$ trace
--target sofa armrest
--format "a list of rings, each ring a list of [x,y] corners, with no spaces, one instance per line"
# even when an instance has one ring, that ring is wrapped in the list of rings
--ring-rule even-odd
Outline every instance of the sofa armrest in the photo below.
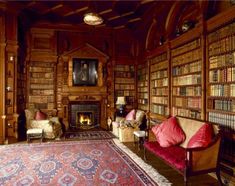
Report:
[[[190,172],[195,172],[205,170],[214,169],[216,168],[218,164],[219,154],[220,147],[221,137],[220,135],[217,135],[215,139],[208,147],[204,148],[187,148],[186,151],[186,170]]]

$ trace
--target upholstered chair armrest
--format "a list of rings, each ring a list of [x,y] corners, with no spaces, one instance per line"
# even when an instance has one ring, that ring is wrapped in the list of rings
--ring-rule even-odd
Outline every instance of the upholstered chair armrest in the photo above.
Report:
[[[125,118],[123,117],[118,117],[118,115],[115,119],[115,122],[119,122],[123,120],[125,120]]]
[[[212,169],[216,168],[217,166],[219,155],[220,144],[221,138],[218,134],[215,139],[208,147],[204,148],[187,148],[186,151],[186,159],[187,171],[190,171],[194,172],[203,170]]]

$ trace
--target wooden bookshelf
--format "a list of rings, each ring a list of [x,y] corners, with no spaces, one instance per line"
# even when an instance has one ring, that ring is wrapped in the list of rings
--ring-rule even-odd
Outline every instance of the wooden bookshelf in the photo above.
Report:
[[[147,63],[139,65],[138,64],[137,77],[137,85],[138,101],[138,109],[140,109],[146,111],[148,110],[148,68]]]
[[[32,62],[30,63],[29,72],[29,77],[30,75],[29,84],[29,101],[28,99],[29,108],[33,108],[49,110],[53,110],[55,107],[55,82],[55,74],[54,76],[55,68],[55,64],[52,62]]]
[[[150,59],[150,108],[151,114],[155,114],[158,116],[162,117],[169,115],[169,72],[169,63],[168,59],[167,52],[164,52]]]
[[[213,32],[208,35],[208,44],[209,62],[208,66],[209,68],[208,75],[209,79],[208,88],[209,89],[207,99],[208,97],[207,104],[208,120],[222,125],[226,128],[230,126],[230,123],[234,123],[235,119],[234,115],[235,113],[235,22],[228,25],[217,30]],[[235,125],[231,126],[235,131]]]
[[[203,85],[202,80],[202,62],[201,47],[201,43],[200,39],[195,39],[195,40],[188,42],[185,44],[178,47],[172,49],[171,53],[172,71],[172,114],[175,115],[181,116],[198,119],[203,119],[202,112],[203,99],[202,98],[202,89]]]
[[[222,146],[224,152],[221,158],[235,165],[234,148],[235,114],[235,22],[229,24],[210,33],[207,40],[208,44],[208,58],[209,56],[208,65],[208,84],[207,107],[207,119],[211,122],[218,123],[222,127],[225,134],[223,144]]]
[[[5,102],[6,108],[6,113],[7,131],[7,136],[13,136],[17,137],[17,132],[16,130],[17,128],[14,117],[14,113],[15,97],[15,91],[14,93],[15,87],[15,67],[16,61],[15,54],[11,52],[7,52],[6,69],[6,98]]]
[[[125,106],[127,110],[132,110],[130,109],[134,108],[135,96],[135,66],[133,65],[116,65],[115,68],[115,102],[117,99],[117,97],[124,96],[126,100],[126,106]]]

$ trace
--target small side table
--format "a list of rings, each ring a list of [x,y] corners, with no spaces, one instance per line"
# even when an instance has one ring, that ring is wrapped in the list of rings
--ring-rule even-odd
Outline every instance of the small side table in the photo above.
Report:
[[[134,143],[136,143],[136,139],[138,139],[139,146],[138,144],[139,147],[139,151],[140,149],[141,144],[143,144],[145,140],[145,139],[147,136],[147,132],[145,131],[135,131],[133,132],[134,138]]]
[[[30,142],[31,139],[41,139],[41,143],[43,140],[43,129],[36,128],[34,129],[28,129],[27,132],[27,142]]]

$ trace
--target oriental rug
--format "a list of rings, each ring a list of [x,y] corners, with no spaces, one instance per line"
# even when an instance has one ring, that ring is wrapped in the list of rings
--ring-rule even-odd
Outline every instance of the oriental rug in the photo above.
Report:
[[[154,185],[165,186],[171,184],[155,170],[141,160],[136,160],[137,156],[134,154],[131,155],[122,149],[123,145],[114,140],[88,140],[86,141],[73,141],[42,143],[38,143],[14,145],[6,145],[0,147],[0,185],[8,186],[29,185],[56,185],[71,186],[75,185],[82,186],[100,186],[117,185],[121,186],[136,185],[134,186],[146,185],[150,186]]]
[[[115,138],[115,137],[111,132],[107,131],[77,131],[75,132],[68,132],[65,134],[65,138],[68,139],[87,140],[100,139],[108,139]]]

